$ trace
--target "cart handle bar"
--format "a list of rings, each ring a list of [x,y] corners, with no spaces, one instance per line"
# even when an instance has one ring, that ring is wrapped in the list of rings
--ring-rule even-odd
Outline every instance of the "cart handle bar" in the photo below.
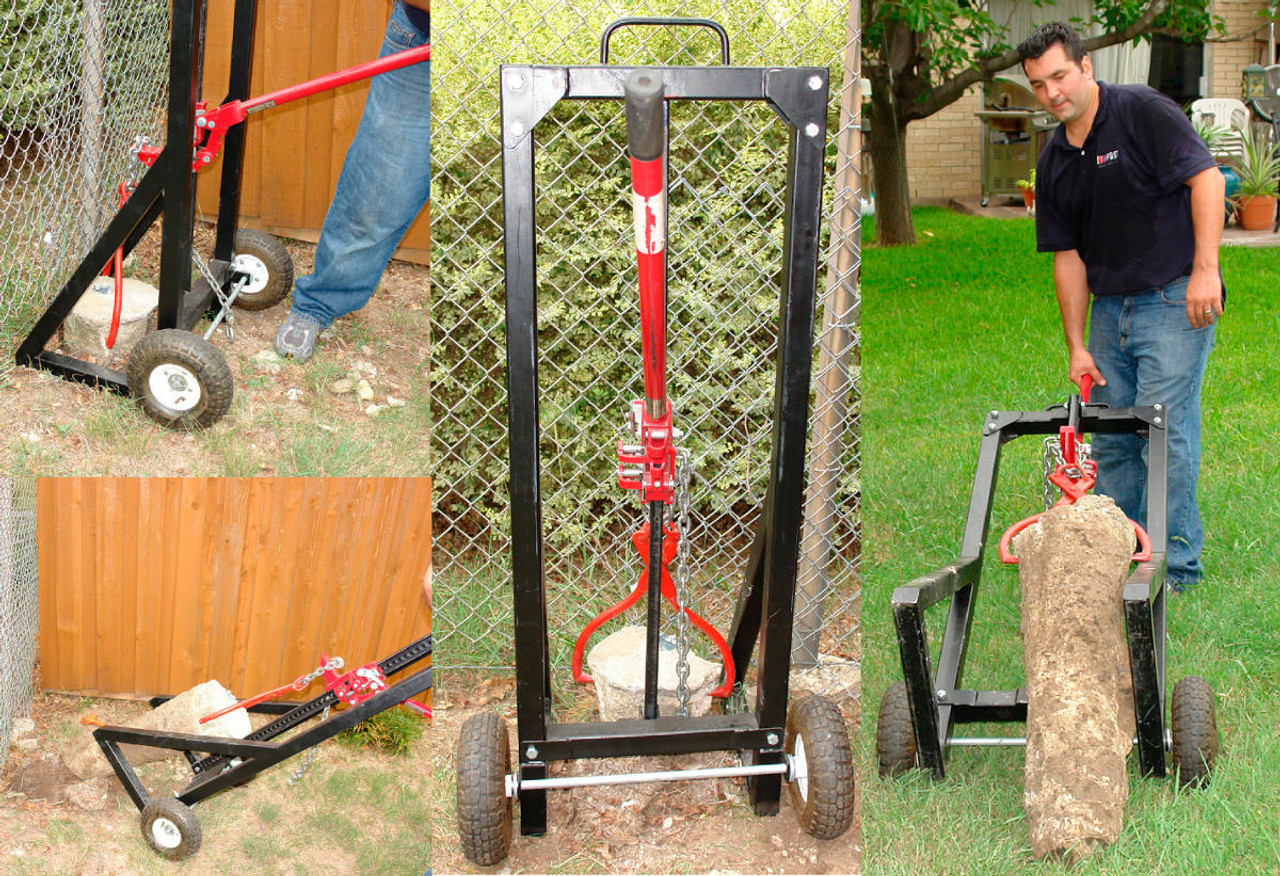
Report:
[[[705,27],[711,29],[718,35],[721,49],[721,62],[723,66],[730,66],[729,38],[723,26],[713,20],[700,18],[648,17],[624,17],[608,25],[603,32],[601,42],[601,64],[609,64],[609,41],[614,32],[621,28],[636,25]]]

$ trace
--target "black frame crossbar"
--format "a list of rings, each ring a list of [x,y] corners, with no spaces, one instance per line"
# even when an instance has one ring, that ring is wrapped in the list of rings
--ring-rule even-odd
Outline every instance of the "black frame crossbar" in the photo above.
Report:
[[[794,595],[798,560],[820,228],[828,76],[826,68],[658,67],[668,100],[728,100],[767,103],[788,128],[785,222],[779,298],[779,329],[768,489],[729,638],[735,665],[745,671],[758,640],[759,687],[753,712],[744,714],[553,724],[543,554],[539,449],[534,127],[562,100],[622,100],[630,66],[502,66],[501,70],[511,522],[520,783],[546,777],[549,761],[599,757],[741,750],[750,764],[783,764]],[[519,790],[521,834],[546,833],[546,790]],[[763,815],[778,812],[782,780],[778,774],[747,779],[754,810]]]
[[[157,220],[163,217],[161,247],[157,329],[192,329],[209,309],[217,294],[201,277],[193,286],[191,276],[197,177],[191,166],[204,34],[201,0],[172,0],[166,140],[161,153],[65,283],[52,299],[15,353],[16,364],[48,370],[62,378],[125,393],[129,392],[124,372],[44,349],[118,248],[127,256]],[[209,266],[225,294],[232,284],[231,262],[238,219],[245,144],[243,125],[228,130],[222,152],[222,171],[215,248]],[[256,0],[235,0],[228,92],[222,103],[247,98],[251,79]]]
[[[428,666],[398,681],[378,693],[339,712],[283,742],[270,741],[320,715],[341,701],[331,690],[304,703],[289,706],[280,717],[244,738],[216,737],[107,725],[94,730],[94,737],[127,793],[140,811],[152,799],[120,747],[123,743],[177,750],[186,756],[195,779],[175,797],[189,806],[231,786],[242,783],[258,773],[323,742],[345,730],[432,688],[432,667]],[[386,678],[432,656],[432,638],[426,635],[377,664]],[[248,711],[279,713],[283,704],[263,704]],[[155,707],[169,698],[159,697],[150,701]]]
[[[1143,772],[1159,776],[1166,775],[1164,704],[1165,678],[1165,617],[1167,437],[1165,411],[1161,405],[1123,409],[1076,403],[1035,412],[991,412],[987,418],[965,526],[959,559],[894,590],[892,606],[916,747],[916,765],[943,779],[946,757],[954,724],[1026,721],[1026,690],[981,690],[960,688],[995,492],[1001,449],[1009,442],[1025,435],[1055,435],[1076,416],[1080,433],[1133,433],[1147,439],[1147,528],[1153,548],[1150,560],[1136,564],[1122,590],[1134,693],[1139,757]],[[950,603],[935,675],[932,671],[924,618],[926,610],[948,599]]]

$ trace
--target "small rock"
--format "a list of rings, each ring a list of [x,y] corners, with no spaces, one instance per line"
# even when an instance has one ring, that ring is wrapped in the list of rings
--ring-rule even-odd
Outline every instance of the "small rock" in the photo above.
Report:
[[[353,391],[355,387],[355,381],[350,378],[343,378],[333,382],[329,388],[331,393],[336,394],[345,394]]]
[[[371,404],[365,409],[364,413],[371,418],[377,417],[384,409],[384,407],[376,404]]]
[[[18,717],[14,719],[12,727],[12,734],[16,737],[28,735],[35,732],[35,724],[34,720],[28,717]]]
[[[356,393],[360,400],[366,402],[371,401],[374,397],[374,391],[370,383],[366,379],[361,379],[356,386]]]
[[[292,401],[299,401],[303,398],[304,394],[303,390],[296,388],[291,388],[286,391],[286,397]]]
[[[662,825],[663,829],[670,829],[673,824],[673,818],[669,816],[663,819]]]
[[[387,404],[391,407],[405,407],[406,402],[393,396],[389,395],[387,397]]]
[[[278,374],[283,368],[283,360],[272,350],[267,349],[260,351],[252,356],[251,360],[260,371],[270,374]]]

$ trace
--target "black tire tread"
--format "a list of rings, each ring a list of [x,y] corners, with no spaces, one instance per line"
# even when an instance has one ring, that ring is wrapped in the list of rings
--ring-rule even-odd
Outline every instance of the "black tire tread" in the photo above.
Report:
[[[1214,695],[1208,682],[1201,676],[1185,676],[1176,683],[1171,699],[1172,765],[1180,786],[1190,788],[1202,788],[1208,782],[1219,748]]]
[[[196,334],[178,329],[164,329],[148,333],[131,350],[126,368],[126,376],[131,395],[139,401],[145,413],[153,420],[169,428],[190,430],[208,427],[225,415],[230,408],[234,392],[234,379],[225,359],[215,346]],[[201,384],[202,403],[192,411],[177,413],[165,408],[150,393],[148,381],[151,370],[164,363],[177,363],[190,370]]]
[[[269,277],[267,287],[253,294],[243,294],[236,299],[235,307],[248,311],[259,311],[272,307],[288,295],[292,289],[294,276],[294,266],[291,257],[282,242],[272,234],[256,229],[237,229],[235,236],[234,247],[236,254],[249,254],[261,260],[268,269]]]
[[[140,827],[144,838],[148,844],[156,853],[169,860],[184,860],[194,855],[200,848],[202,841],[202,831],[198,818],[190,807],[174,797],[154,797],[142,808],[140,815]],[[151,825],[159,817],[167,818],[179,828],[182,838],[178,846],[168,849],[157,846],[151,833]]]
[[[458,829],[464,853],[469,860],[481,866],[495,865],[507,857],[511,844],[512,812],[511,802],[505,793],[505,776],[509,772],[511,760],[507,725],[501,717],[491,712],[481,712],[466,719],[459,736],[456,761],[456,784]]]
[[[793,782],[788,786],[790,801],[802,828],[817,839],[830,840],[838,838],[850,827],[855,813],[857,788],[847,728],[839,707],[831,699],[811,694],[794,702],[788,712],[785,751],[794,753],[796,736],[803,738],[808,766],[808,799],[802,797],[797,783]]]
[[[883,778],[897,777],[916,767],[917,749],[905,682],[897,681],[890,686],[883,697],[877,723],[876,747],[879,764],[879,775]]]

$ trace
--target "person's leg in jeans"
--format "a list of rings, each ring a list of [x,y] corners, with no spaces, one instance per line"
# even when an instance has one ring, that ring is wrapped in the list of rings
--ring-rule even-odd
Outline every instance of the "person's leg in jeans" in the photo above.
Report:
[[[1168,466],[1167,488],[1168,554],[1168,579],[1174,588],[1180,590],[1200,582],[1203,574],[1200,562],[1204,533],[1196,495],[1201,454],[1200,395],[1208,357],[1214,343],[1215,326],[1199,329],[1190,326],[1186,314],[1186,279],[1139,297],[1134,314],[1134,354],[1137,360],[1138,386],[1136,405],[1164,404],[1167,412]]]
[[[1107,383],[1093,387],[1090,403],[1107,404],[1114,408],[1132,407],[1138,394],[1137,365],[1132,353],[1132,298],[1128,296],[1104,296],[1095,298],[1091,307],[1088,348]],[[1111,497],[1127,516],[1145,527],[1145,501],[1146,471],[1144,455],[1145,441],[1135,434],[1098,433],[1091,436],[1092,456],[1098,467],[1096,493]]]
[[[304,360],[311,355],[318,332],[341,316],[359,310],[368,302],[393,252],[429,198],[430,63],[420,63],[374,77],[357,133],[346,155],[333,199],[325,219],[317,247],[314,272],[296,280],[291,312],[276,338],[277,352]],[[386,30],[380,56],[425,44],[426,37],[410,24],[401,5],[397,4]]]
[[[1163,405],[1166,411],[1168,450],[1167,480],[1168,578],[1175,590],[1193,585],[1201,579],[1200,555],[1203,545],[1203,530],[1196,497],[1200,452],[1200,391],[1208,355],[1213,346],[1214,328],[1194,329],[1185,318],[1185,279],[1152,292],[1110,300],[1098,299],[1091,310],[1090,349],[1109,385],[1095,390],[1091,400],[1119,407]],[[1125,514],[1146,527],[1146,442],[1134,435],[1097,435],[1093,436],[1093,455],[1098,464],[1097,492],[1112,497]]]

